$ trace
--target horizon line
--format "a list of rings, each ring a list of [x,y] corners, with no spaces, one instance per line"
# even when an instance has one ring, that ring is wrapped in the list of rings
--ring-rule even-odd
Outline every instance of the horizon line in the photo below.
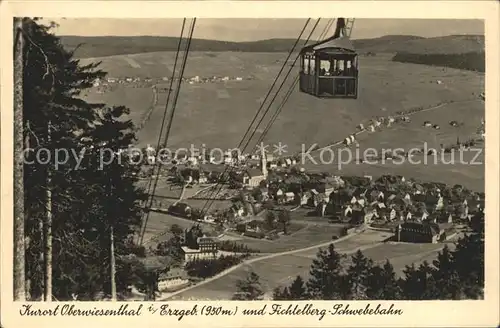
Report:
[[[485,36],[484,32],[483,34],[472,33],[470,34],[466,33],[461,34],[452,34],[440,36],[434,36],[428,37],[410,34],[388,34],[380,36],[369,38],[350,38],[353,40],[365,40],[380,39],[386,37],[392,37],[396,36],[401,37],[412,37],[420,39],[433,39],[449,37],[456,36],[480,36],[484,37]],[[102,38],[106,37],[125,38],[137,38],[146,37],[167,38],[171,38],[178,39],[180,36],[154,35],[87,35],[65,34],[61,34],[57,37],[70,37],[93,38]],[[219,39],[199,38],[192,38],[192,40],[199,40],[214,41],[236,43],[248,43],[265,41],[278,40],[294,40],[297,38],[283,37],[275,37],[277,38],[262,39],[250,41],[235,41]],[[302,38],[299,40],[303,40]]]

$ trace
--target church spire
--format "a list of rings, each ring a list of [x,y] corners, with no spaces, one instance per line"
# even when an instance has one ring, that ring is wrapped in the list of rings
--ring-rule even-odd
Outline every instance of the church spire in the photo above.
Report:
[[[261,147],[261,169],[263,174],[266,179],[268,174],[267,169],[267,160],[264,147]]]

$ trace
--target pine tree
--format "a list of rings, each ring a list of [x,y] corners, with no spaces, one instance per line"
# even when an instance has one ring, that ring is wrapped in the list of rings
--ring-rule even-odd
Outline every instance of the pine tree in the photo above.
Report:
[[[440,299],[462,299],[462,288],[459,276],[455,268],[455,264],[452,253],[450,251],[447,245],[446,245],[441,252],[438,253],[437,259],[433,261],[433,264],[436,269],[434,272],[434,278],[436,282],[439,287],[440,295]]]
[[[421,287],[419,283],[420,282],[417,269],[415,268],[415,264],[410,265],[412,266],[407,265],[403,271],[405,276],[402,282],[402,290],[403,298],[409,300],[417,300],[421,299],[421,295],[422,291],[420,288]]]
[[[310,278],[306,284],[309,295],[312,299],[327,300],[337,300],[342,298],[342,290],[344,281],[343,281],[341,261],[341,255],[335,251],[334,244],[330,244],[327,250],[320,249],[317,254],[317,258],[313,260],[310,271]]]
[[[467,235],[460,239],[456,244],[456,248],[452,253],[453,259],[454,257],[455,267],[464,293],[467,298],[480,299],[484,297],[484,233],[482,234],[475,234]]]
[[[292,283],[288,289],[288,292],[290,296],[289,300],[303,300],[307,299],[307,291],[305,286],[304,281],[300,275],[298,275],[294,281]]]
[[[439,292],[437,284],[434,278],[434,273],[435,269],[431,267],[427,261],[425,261],[416,269],[414,264],[405,267],[407,268],[404,270],[405,276],[402,287],[404,298],[411,300],[430,300],[439,299]]]
[[[264,295],[260,282],[260,278],[255,272],[251,271],[247,275],[246,279],[237,281],[237,292],[233,295],[233,300],[262,300]]]
[[[347,270],[347,275],[349,287],[349,294],[350,298],[357,300],[362,300],[367,299],[367,292],[368,280],[373,264],[372,260],[365,257],[359,249],[352,258],[352,263]]]
[[[34,19],[26,19],[23,30],[26,40],[24,48],[23,100],[24,104],[23,123],[27,130],[26,137],[34,150],[47,149],[53,162],[33,161],[24,165],[25,211],[31,213],[26,221],[26,236],[33,241],[26,250],[26,263],[31,283],[30,293],[36,298],[44,294],[44,269],[39,260],[45,248],[44,241],[40,236],[40,222],[46,218],[47,210],[46,190],[49,172],[51,177],[52,242],[48,241],[51,246],[53,295],[59,300],[71,300],[75,294],[79,300],[94,299],[98,293],[111,291],[110,258],[111,229],[114,230],[115,250],[117,257],[116,284],[119,292],[126,288],[127,272],[120,258],[138,249],[132,244],[131,236],[139,225],[141,214],[139,203],[144,197],[144,192],[136,187],[136,175],[140,166],[132,165],[125,154],[104,166],[102,157],[126,148],[135,141],[134,128],[131,122],[122,118],[129,112],[125,107],[108,107],[103,104],[89,104],[80,97],[82,91],[91,87],[94,80],[105,77],[106,73],[98,69],[99,62],[83,66],[73,58],[73,52],[65,50],[58,37],[50,33],[53,25],[43,26]],[[57,149],[59,156],[64,156],[61,150],[67,150],[67,157],[55,167],[54,160]],[[51,127],[49,136],[48,130],[49,122]]]
[[[203,233],[200,226],[198,225],[194,225],[186,232],[185,239],[186,246],[192,249],[198,249],[199,245],[197,240],[198,238],[203,236]]]
[[[290,300],[290,294],[288,288],[289,287],[279,288],[281,287],[276,287],[273,291],[273,300],[281,301],[286,300]]]
[[[401,296],[401,289],[395,275],[394,269],[391,263],[387,260],[383,267],[375,266],[370,270],[370,274],[368,278],[367,293],[368,299],[385,300],[399,300]]]
[[[427,261],[424,261],[419,267],[418,271],[419,281],[419,285],[422,292],[421,293],[420,299],[425,300],[433,300],[440,299],[440,291],[436,281],[434,277],[435,275],[435,268],[431,267]]]
[[[279,212],[278,217],[278,222],[282,225],[283,229],[283,232],[286,236],[287,232],[287,228],[290,223],[291,219],[291,217],[290,212],[286,210],[283,210]]]

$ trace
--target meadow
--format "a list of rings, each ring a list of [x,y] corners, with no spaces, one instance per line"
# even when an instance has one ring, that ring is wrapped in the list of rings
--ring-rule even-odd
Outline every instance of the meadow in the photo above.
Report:
[[[237,242],[245,245],[251,249],[259,250],[262,253],[276,253],[289,251],[311,246],[312,245],[327,242],[333,239],[333,235],[338,237],[341,235],[343,227],[339,225],[331,225],[309,224],[299,229],[298,230],[287,235],[280,236],[280,239],[272,240],[259,239],[248,237],[243,237],[239,240]]]
[[[484,75],[478,73],[446,68],[439,68],[422,65],[391,62],[390,55],[360,58],[359,98],[355,100],[336,100],[320,99],[295,91],[264,140],[267,144],[273,144],[280,141],[288,146],[288,151],[300,151],[302,144],[309,145],[315,143],[325,145],[344,138],[361,122],[376,116],[386,115],[419,106],[428,107],[447,101],[457,102],[474,98],[484,89]],[[185,147],[193,144],[198,147],[203,145],[225,149],[237,146],[262,102],[286,55],[281,53],[191,53],[184,76],[252,76],[253,80],[229,81],[224,83],[182,84],[169,142],[171,147]],[[174,53],[150,53],[100,58],[104,70],[108,71],[110,76],[169,76],[168,69],[173,66]],[[155,110],[150,119],[139,133],[139,145],[156,144],[163,114],[163,110]],[[146,111],[151,102],[150,93],[132,95],[132,111]],[[257,139],[291,83],[290,77],[254,136],[253,143]],[[106,102],[128,104],[125,95],[135,89],[119,86],[127,91],[105,94]],[[469,118],[470,122],[478,121],[483,115],[481,110]],[[160,94],[158,108],[165,102],[166,94]],[[135,64],[131,65],[125,58],[133,58]],[[443,81],[438,86],[437,80]],[[269,101],[264,104],[265,110]],[[296,71],[290,75],[295,77]]]
[[[269,296],[274,288],[290,284],[297,275],[301,275],[304,279],[308,279],[311,262],[316,256],[318,248],[308,250],[262,260],[241,266],[223,277],[186,291],[172,297],[173,300],[201,299],[221,300],[230,299],[236,288],[236,283],[239,279],[243,279],[251,269],[258,274],[263,287]],[[343,262],[348,264],[350,256],[359,249],[377,264],[383,264],[386,260],[390,260],[394,267],[397,274],[401,276],[406,265],[417,264],[426,260],[430,262],[435,259],[437,252],[443,248],[444,244],[394,244],[381,242],[386,238],[388,234],[372,231],[366,231],[358,235],[353,236],[347,239],[335,242],[335,249],[340,253],[348,256]]]

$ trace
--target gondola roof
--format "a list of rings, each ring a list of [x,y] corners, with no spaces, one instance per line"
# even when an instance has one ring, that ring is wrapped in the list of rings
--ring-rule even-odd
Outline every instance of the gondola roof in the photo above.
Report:
[[[332,37],[326,40],[304,47],[300,53],[309,52],[313,52],[334,53],[355,53],[355,49],[351,40],[347,37],[342,37],[338,38]]]

